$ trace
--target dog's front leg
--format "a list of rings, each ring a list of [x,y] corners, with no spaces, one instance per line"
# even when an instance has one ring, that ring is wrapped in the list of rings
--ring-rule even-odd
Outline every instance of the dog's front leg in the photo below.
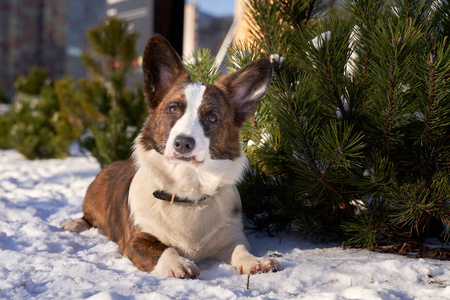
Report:
[[[257,257],[251,254],[245,244],[239,244],[235,246],[233,251],[231,255],[231,265],[235,267],[239,274],[254,274],[264,272],[275,272],[279,270],[279,264],[277,260],[269,258],[265,258]]]
[[[124,254],[129,258],[136,267],[143,271],[149,272],[153,272],[158,275],[166,277],[185,278],[196,278],[200,273],[199,268],[191,261],[179,255],[176,250],[163,244],[153,236],[149,234],[139,232],[132,235]]]

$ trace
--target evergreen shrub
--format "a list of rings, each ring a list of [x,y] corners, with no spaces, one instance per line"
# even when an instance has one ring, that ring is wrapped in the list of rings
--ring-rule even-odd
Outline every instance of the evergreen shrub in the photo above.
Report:
[[[80,128],[70,123],[60,115],[59,110],[58,95],[53,84],[51,84],[41,88],[39,95],[31,95],[19,93],[16,100],[7,116],[9,123],[10,132],[9,133],[11,146],[26,157],[30,159],[57,158],[63,158],[69,155],[70,146],[73,141],[79,134]],[[60,84],[55,83],[56,87]]]
[[[243,131],[244,148],[250,159],[252,169],[241,187],[246,217],[259,230],[272,230],[292,226],[312,239],[339,238],[370,249],[382,241],[413,239],[435,236],[447,241],[449,237],[450,202],[450,51],[448,39],[450,10],[448,1],[346,0],[339,9],[332,10],[324,1],[266,0],[249,0],[247,17],[253,41],[237,43],[229,49],[228,67],[233,70],[258,57],[271,58],[274,72],[272,84],[259,107],[256,117],[247,123]]]
[[[90,74],[91,79],[83,79],[79,81],[80,89],[80,96],[75,106],[83,109],[77,113],[77,118],[84,124],[87,130],[81,140],[81,144],[90,151],[103,168],[115,160],[129,159],[131,153],[130,149],[146,117],[146,105],[141,86],[138,86],[132,90],[126,87],[126,78],[133,73],[133,63],[136,59],[135,42],[138,34],[129,31],[129,25],[127,21],[115,18],[108,18],[104,23],[88,30],[87,35],[90,44],[95,55],[85,52],[82,56],[82,61]]]

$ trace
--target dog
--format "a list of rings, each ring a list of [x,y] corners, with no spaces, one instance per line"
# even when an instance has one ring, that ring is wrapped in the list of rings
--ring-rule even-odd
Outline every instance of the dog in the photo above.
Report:
[[[82,207],[84,217],[63,223],[62,229],[77,233],[95,226],[110,239],[118,244],[121,253],[128,258],[138,269],[164,277],[195,278],[201,273],[196,263],[207,258],[224,261],[234,266],[239,274],[279,271],[279,264],[275,259],[254,257],[249,251],[250,247],[243,230],[241,199],[236,184],[242,177],[247,165],[247,159],[240,144],[240,130],[246,120],[254,115],[259,101],[266,91],[271,79],[272,67],[267,59],[258,59],[219,80],[215,85],[195,82],[191,80],[178,55],[166,39],[158,34],[149,39],[143,55],[144,93],[148,101],[148,116],[135,142],[132,156],[129,160],[113,162],[101,171],[87,189]]]

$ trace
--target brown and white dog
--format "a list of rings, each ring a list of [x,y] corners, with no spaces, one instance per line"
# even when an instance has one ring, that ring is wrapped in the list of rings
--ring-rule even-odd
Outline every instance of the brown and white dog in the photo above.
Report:
[[[78,232],[88,229],[92,226],[97,227],[113,241],[118,243],[121,253],[128,258],[141,270],[164,276],[182,278],[195,278],[201,272],[195,263],[206,258],[218,259],[229,263],[241,274],[277,271],[279,267],[275,259],[254,257],[249,251],[249,244],[243,232],[240,196],[235,185],[241,178],[248,162],[240,146],[240,129],[245,121],[254,114],[260,99],[265,93],[271,78],[271,65],[268,60],[259,59],[220,80],[216,85],[192,82],[179,57],[167,41],[157,34],[148,41],[143,58],[144,92],[148,102],[148,117],[134,145],[133,159],[114,162],[100,172],[88,188],[82,207],[84,214],[82,218],[65,222],[63,229]]]

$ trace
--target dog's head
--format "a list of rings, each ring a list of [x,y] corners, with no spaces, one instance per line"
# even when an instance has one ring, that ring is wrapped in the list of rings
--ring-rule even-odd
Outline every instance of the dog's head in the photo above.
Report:
[[[260,59],[250,63],[242,68],[218,81],[215,85],[196,82],[192,82],[179,57],[166,39],[161,36],[157,35],[148,40],[143,59],[144,85],[144,92],[148,101],[149,115],[138,141],[141,147],[148,151],[155,150],[172,164],[186,164],[194,168],[200,168],[209,162],[216,160],[235,160],[242,156],[240,141],[240,130],[245,120],[254,115],[260,98],[264,95],[270,81],[272,71],[270,62],[264,59]]]

